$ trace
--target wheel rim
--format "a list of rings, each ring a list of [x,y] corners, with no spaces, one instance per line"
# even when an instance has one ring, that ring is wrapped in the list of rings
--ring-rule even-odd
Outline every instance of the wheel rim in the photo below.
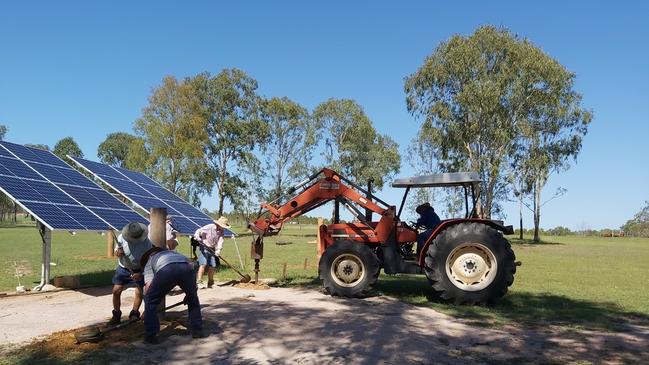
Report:
[[[452,283],[460,289],[467,291],[476,291],[481,290],[487,287],[493,282],[497,272],[497,261],[492,251],[485,246],[479,243],[464,243],[455,248],[447,258],[446,263],[446,269],[447,275]]]
[[[339,285],[343,287],[354,287],[363,280],[366,274],[366,271],[363,263],[359,257],[353,254],[345,253],[347,254],[342,254],[336,257],[331,267],[331,275],[334,281]]]

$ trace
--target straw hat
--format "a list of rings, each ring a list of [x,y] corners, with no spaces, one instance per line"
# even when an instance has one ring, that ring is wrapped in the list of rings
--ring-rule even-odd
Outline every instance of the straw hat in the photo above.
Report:
[[[231,227],[229,224],[228,220],[226,217],[222,216],[213,222],[215,223],[215,224],[225,229],[230,229]]]
[[[148,235],[148,230],[147,226],[139,222],[133,222],[123,227],[121,232],[122,236],[127,242],[132,243],[138,243],[143,241],[147,239]]]

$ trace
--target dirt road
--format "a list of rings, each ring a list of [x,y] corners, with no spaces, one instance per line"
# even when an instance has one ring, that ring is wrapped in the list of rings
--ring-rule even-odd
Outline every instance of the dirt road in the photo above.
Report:
[[[364,299],[332,298],[314,290],[275,288],[268,290],[254,290],[229,287],[220,287],[199,291],[208,337],[194,341],[181,326],[163,331],[162,344],[153,346],[143,344],[138,333],[130,340],[98,348],[82,348],[78,351],[102,351],[111,363],[194,364],[217,363],[272,364],[276,363],[311,364],[464,364],[487,363],[640,363],[649,358],[649,328],[640,327],[631,329],[628,333],[589,333],[553,328],[529,329],[510,326],[498,329],[478,327],[457,320],[428,308],[417,307],[383,296]],[[111,309],[109,288],[96,288],[77,292],[71,291],[0,299],[0,346],[11,347],[38,338],[45,338],[53,332],[78,328],[108,318]],[[168,298],[167,305],[181,300],[181,295]],[[132,293],[125,293],[126,298],[132,297]],[[183,312],[182,306],[173,310]]]

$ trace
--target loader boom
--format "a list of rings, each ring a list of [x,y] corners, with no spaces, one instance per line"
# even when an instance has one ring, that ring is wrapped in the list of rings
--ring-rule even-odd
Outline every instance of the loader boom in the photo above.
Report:
[[[374,198],[384,206],[382,207],[370,198],[362,195],[361,192],[371,195],[355,184],[341,176],[333,170],[325,168],[290,190],[290,193],[302,188],[303,190],[281,205],[273,202],[263,203],[261,207],[267,211],[268,215],[249,224],[249,228],[256,234],[263,237],[276,235],[282,229],[284,222],[304,214],[330,201],[336,201],[348,209],[362,225],[378,232],[382,230],[389,231],[394,220],[394,206],[388,206],[384,201]],[[379,215],[381,219],[376,225],[366,221],[364,213],[354,205],[359,206]]]

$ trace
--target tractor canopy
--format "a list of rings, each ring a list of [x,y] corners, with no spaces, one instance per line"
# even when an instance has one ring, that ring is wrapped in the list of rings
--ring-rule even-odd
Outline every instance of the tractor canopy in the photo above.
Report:
[[[399,188],[419,188],[442,187],[464,186],[467,187],[476,186],[482,181],[477,172],[454,172],[452,173],[441,173],[397,179],[392,183],[392,187]]]
[[[417,176],[406,178],[395,179],[391,186],[395,188],[406,188],[398,213],[400,218],[408,194],[411,188],[424,188],[447,187],[463,187],[465,198],[465,219],[476,215],[475,207],[478,200],[480,191],[479,188],[482,181],[478,172],[454,172],[450,173],[440,173],[428,175]],[[469,193],[473,207],[469,209]]]

